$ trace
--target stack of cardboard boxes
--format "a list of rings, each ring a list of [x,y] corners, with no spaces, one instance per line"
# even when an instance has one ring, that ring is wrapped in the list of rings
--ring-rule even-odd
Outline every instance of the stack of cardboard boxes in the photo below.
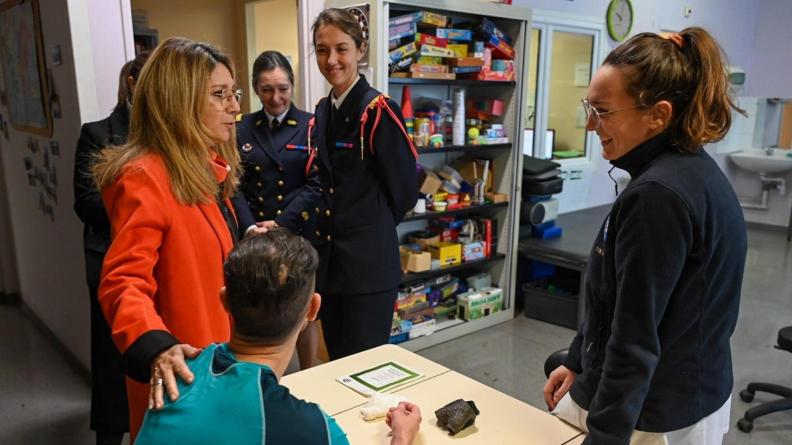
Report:
[[[399,343],[422,336],[431,334],[447,320],[474,320],[502,310],[502,290],[496,287],[492,287],[490,274],[485,272],[469,275],[464,279],[458,276],[446,274],[433,278],[404,285],[400,288],[394,312],[390,341],[392,343]]]
[[[511,37],[500,29],[492,20],[485,18],[477,19],[449,17],[445,15],[427,11],[417,11],[391,18],[389,22],[389,52],[390,72],[392,77],[407,77],[433,79],[455,79],[459,78],[485,80],[511,81],[515,79],[514,64],[515,53]]]

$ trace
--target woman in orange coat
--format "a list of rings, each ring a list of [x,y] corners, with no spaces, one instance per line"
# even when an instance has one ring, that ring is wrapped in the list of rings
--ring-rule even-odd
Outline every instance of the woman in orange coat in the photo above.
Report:
[[[229,199],[238,184],[239,159],[234,138],[234,125],[242,92],[236,86],[231,60],[214,46],[179,38],[172,38],[163,42],[153,53],[140,75],[132,104],[129,139],[124,147],[104,149],[92,170],[103,198],[111,224],[112,242],[104,261],[99,293],[99,302],[111,328],[114,342],[121,352],[127,381],[130,410],[130,430],[134,439],[147,407],[162,407],[164,391],[172,399],[177,398],[176,375],[189,382],[193,379],[183,360],[198,354],[200,348],[210,343],[228,341],[230,334],[229,319],[218,297],[223,283],[222,261],[233,247],[238,230]]]

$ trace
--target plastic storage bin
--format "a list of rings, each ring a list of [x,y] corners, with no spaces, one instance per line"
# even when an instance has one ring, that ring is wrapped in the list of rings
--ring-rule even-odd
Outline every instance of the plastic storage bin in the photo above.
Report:
[[[553,276],[529,282],[522,286],[524,297],[524,312],[526,316],[572,329],[577,329],[578,307],[580,291],[580,273],[569,269],[557,268]]]

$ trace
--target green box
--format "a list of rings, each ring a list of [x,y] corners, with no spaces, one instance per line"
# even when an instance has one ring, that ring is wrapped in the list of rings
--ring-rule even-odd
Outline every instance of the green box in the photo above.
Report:
[[[498,312],[502,309],[502,288],[486,287],[478,290],[469,291],[463,294],[457,296],[457,317],[467,321],[474,320]]]

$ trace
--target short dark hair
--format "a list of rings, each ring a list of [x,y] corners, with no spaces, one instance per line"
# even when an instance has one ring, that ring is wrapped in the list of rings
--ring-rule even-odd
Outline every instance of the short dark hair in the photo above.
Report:
[[[343,32],[351,37],[358,49],[363,49],[367,42],[360,24],[355,15],[345,9],[335,8],[330,8],[322,11],[315,20],[312,26],[312,34],[314,46],[316,44],[316,33],[320,27],[332,25],[337,27]]]
[[[291,334],[308,309],[308,302],[313,294],[318,263],[318,254],[307,240],[283,228],[279,228],[242,240],[230,253],[224,263],[224,273],[227,304],[233,320],[235,334],[247,340],[267,344],[278,344]]]
[[[124,64],[121,69],[119,75],[119,83],[117,97],[117,106],[126,106],[127,101],[131,101],[132,94],[127,85],[126,78],[130,76],[137,81],[142,68],[150,56],[150,52],[146,50],[140,53],[133,59]]]
[[[128,76],[130,76],[137,80],[143,67],[150,56],[152,52],[145,50],[138,54],[131,62],[129,69]]]
[[[292,88],[294,85],[294,76],[292,68],[287,58],[281,53],[277,51],[263,51],[256,59],[253,65],[252,86],[256,91],[258,77],[263,72],[270,71],[279,68],[283,69],[287,75]]]

